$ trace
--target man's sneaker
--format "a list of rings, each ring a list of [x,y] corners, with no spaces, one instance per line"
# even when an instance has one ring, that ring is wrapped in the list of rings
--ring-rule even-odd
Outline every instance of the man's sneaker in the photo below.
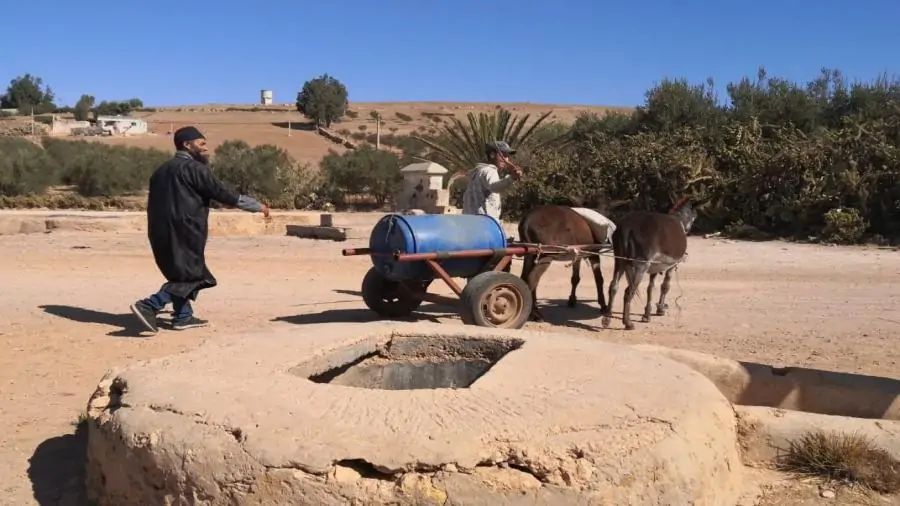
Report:
[[[141,301],[139,301],[132,304],[130,308],[132,312],[143,326],[149,331],[154,333],[158,333],[157,318],[157,313]]]
[[[209,322],[206,320],[200,319],[192,316],[186,319],[177,321],[173,321],[172,326],[172,330],[185,330],[195,328],[208,326]]]

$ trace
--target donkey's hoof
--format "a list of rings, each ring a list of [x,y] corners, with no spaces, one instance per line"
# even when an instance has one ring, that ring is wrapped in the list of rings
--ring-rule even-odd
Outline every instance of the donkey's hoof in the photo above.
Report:
[[[648,314],[646,314],[641,317],[641,322],[644,323],[650,323],[651,320],[651,316]]]
[[[657,316],[664,316],[667,314],[667,310],[664,308],[657,308],[656,315]]]
[[[604,315],[601,319],[601,324],[603,328],[608,328],[611,322],[611,317],[608,315]]]
[[[573,298],[569,298],[567,302],[567,307],[570,308],[575,308],[577,305],[577,299]]]
[[[624,329],[627,330],[634,330],[635,326],[632,322],[628,322],[624,324]]]

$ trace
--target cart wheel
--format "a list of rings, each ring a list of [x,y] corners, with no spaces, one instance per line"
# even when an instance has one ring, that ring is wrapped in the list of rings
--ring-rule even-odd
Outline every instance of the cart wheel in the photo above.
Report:
[[[407,316],[422,304],[422,300],[414,296],[415,293],[424,293],[427,285],[423,283],[407,282],[397,282],[386,279],[374,266],[366,274],[362,283],[362,294],[364,302],[368,307],[379,315],[386,318],[395,318]]]
[[[480,274],[472,278],[466,285],[461,295],[461,318],[465,324],[475,325],[485,327],[508,328],[517,329],[522,327],[527,322],[533,306],[530,288],[520,277],[504,272],[489,271]]]

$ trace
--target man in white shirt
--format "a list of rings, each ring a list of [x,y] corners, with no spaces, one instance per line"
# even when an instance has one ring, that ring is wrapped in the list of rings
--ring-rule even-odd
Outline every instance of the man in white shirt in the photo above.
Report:
[[[503,141],[494,141],[486,144],[486,157],[489,163],[478,163],[468,174],[468,182],[463,198],[463,214],[479,214],[488,215],[499,221],[501,212],[501,201],[500,194],[505,192],[511,187],[513,182],[522,176],[522,170],[509,160],[510,155],[514,155],[516,151]],[[500,169],[509,173],[501,178],[499,174]]]

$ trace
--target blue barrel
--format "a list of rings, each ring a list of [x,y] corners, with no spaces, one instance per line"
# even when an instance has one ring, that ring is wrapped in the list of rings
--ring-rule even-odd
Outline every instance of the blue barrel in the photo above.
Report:
[[[500,223],[492,217],[483,215],[418,215],[408,216],[390,213],[377,222],[370,235],[369,247],[373,253],[427,253],[485,249],[498,249],[507,247],[506,234]],[[424,261],[408,262],[399,262],[388,256],[373,256],[372,261],[375,267],[388,279],[395,281],[432,279],[435,275]],[[474,258],[438,260],[451,277],[471,277],[483,271],[491,256]]]

